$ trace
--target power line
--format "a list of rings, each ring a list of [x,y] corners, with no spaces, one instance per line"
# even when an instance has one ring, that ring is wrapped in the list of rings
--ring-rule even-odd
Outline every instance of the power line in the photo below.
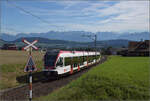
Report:
[[[15,32],[16,33],[22,33],[22,32],[17,30],[13,28],[8,27],[4,27],[4,29]]]
[[[42,22],[43,22],[52,26],[59,27],[65,27],[63,26],[59,26],[50,24],[49,22],[36,15],[31,12],[24,9],[25,8],[20,7],[17,5],[10,2],[8,1],[10,0],[6,0],[8,4],[13,6],[18,9],[30,15],[31,15],[31,16],[36,18]]]

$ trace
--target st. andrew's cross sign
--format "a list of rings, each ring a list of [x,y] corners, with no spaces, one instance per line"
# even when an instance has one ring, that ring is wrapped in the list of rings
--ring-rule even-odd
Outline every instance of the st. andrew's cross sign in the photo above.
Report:
[[[31,43],[24,39],[22,41],[28,45],[24,47],[23,46],[23,50],[25,50],[29,49],[29,53],[30,55],[27,63],[24,69],[24,72],[32,72],[37,70],[37,69],[33,60],[32,57],[31,53],[32,49],[32,48],[36,50],[39,49],[33,44],[37,43],[38,40],[36,40]]]
[[[23,46],[23,50],[28,50],[26,49],[32,48],[36,50],[38,50],[38,49],[34,44],[38,42],[38,40],[35,40],[31,43],[24,39],[22,41],[28,45],[24,47]]]

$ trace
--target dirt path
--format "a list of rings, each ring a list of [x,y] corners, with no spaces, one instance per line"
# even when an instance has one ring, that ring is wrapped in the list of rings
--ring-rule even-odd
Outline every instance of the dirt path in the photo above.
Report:
[[[57,89],[67,84],[73,80],[75,80],[76,79],[89,70],[93,67],[95,67],[95,65],[89,67],[88,68],[69,76],[63,77],[58,80],[41,81],[39,82],[33,83],[33,98],[42,96],[43,95],[47,95],[56,89]],[[19,101],[23,100],[27,100],[29,95],[29,89],[28,85],[24,85],[26,86],[23,86],[12,89],[5,91],[0,95],[1,101],[7,101],[5,100],[9,101],[7,100],[11,101],[15,101],[17,100]],[[107,58],[105,55],[98,64],[100,64],[104,62],[104,60],[105,62]]]

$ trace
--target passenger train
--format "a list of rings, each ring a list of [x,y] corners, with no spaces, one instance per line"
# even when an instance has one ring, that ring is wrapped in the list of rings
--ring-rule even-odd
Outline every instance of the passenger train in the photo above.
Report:
[[[44,56],[44,66],[43,71],[45,76],[48,77],[46,76],[51,76],[58,77],[60,75],[66,74],[70,73],[68,74],[72,74],[76,71],[80,71],[83,68],[85,68],[100,61],[101,56],[100,52],[95,52],[79,51],[66,51],[58,50],[60,51],[56,50],[58,51],[47,51]]]

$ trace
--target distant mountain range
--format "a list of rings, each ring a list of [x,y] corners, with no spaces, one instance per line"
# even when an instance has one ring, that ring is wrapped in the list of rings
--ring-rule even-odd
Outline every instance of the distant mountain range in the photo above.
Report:
[[[85,37],[82,36],[85,35],[92,35],[94,34],[90,32],[80,31],[72,31],[62,32],[50,31],[46,33],[32,33],[28,34],[20,33],[16,35],[10,35],[6,33],[1,33],[0,35],[0,39],[2,39],[6,41],[13,41],[19,38],[26,37],[36,37],[52,39],[59,40],[71,41],[82,42],[89,42],[93,41],[89,38]],[[120,39],[127,40],[140,41],[141,39],[144,40],[150,40],[150,33],[148,32],[143,32],[127,33],[122,33],[122,34],[115,32],[98,32],[96,33],[98,37],[97,36],[97,40],[101,41],[104,40],[116,40]]]
[[[94,42],[79,42],[71,41],[57,40],[38,37],[23,37],[27,40],[31,42],[34,40],[38,40],[38,43],[35,45],[39,47],[43,47],[47,48],[45,47],[56,48],[76,48],[83,47],[81,48],[86,47],[93,47],[93,48],[95,47]],[[119,48],[125,46],[123,47],[127,47],[128,45],[129,40],[115,39],[117,40],[111,40],[97,41],[97,47],[99,48],[103,48],[110,47],[110,46],[115,48]],[[1,42],[0,46],[1,46],[5,43],[14,43],[19,47],[25,46],[25,45],[22,41],[23,38],[18,38],[20,39],[17,39],[13,41],[8,41],[0,40],[0,44]]]
[[[49,47],[53,48],[58,47],[56,48],[61,48],[82,47],[94,47],[94,43],[93,40],[87,37],[83,37],[83,35],[94,35],[93,33],[89,32],[79,31],[75,31],[61,32],[49,31],[51,32],[43,33],[39,33],[21,34],[22,33],[15,35],[11,35],[4,33],[0,34],[0,46],[1,46],[5,43],[14,43],[18,46],[24,46],[25,44],[21,41],[23,37],[24,38],[28,40],[28,41],[32,41],[36,39],[38,39],[38,41],[37,46],[42,47]],[[148,32],[130,33],[121,33],[123,34],[112,32],[98,32],[97,35],[97,47],[102,48],[110,47],[110,46],[115,48],[126,47],[128,46],[128,43],[130,40],[135,41],[146,40],[150,40],[150,33]]]

